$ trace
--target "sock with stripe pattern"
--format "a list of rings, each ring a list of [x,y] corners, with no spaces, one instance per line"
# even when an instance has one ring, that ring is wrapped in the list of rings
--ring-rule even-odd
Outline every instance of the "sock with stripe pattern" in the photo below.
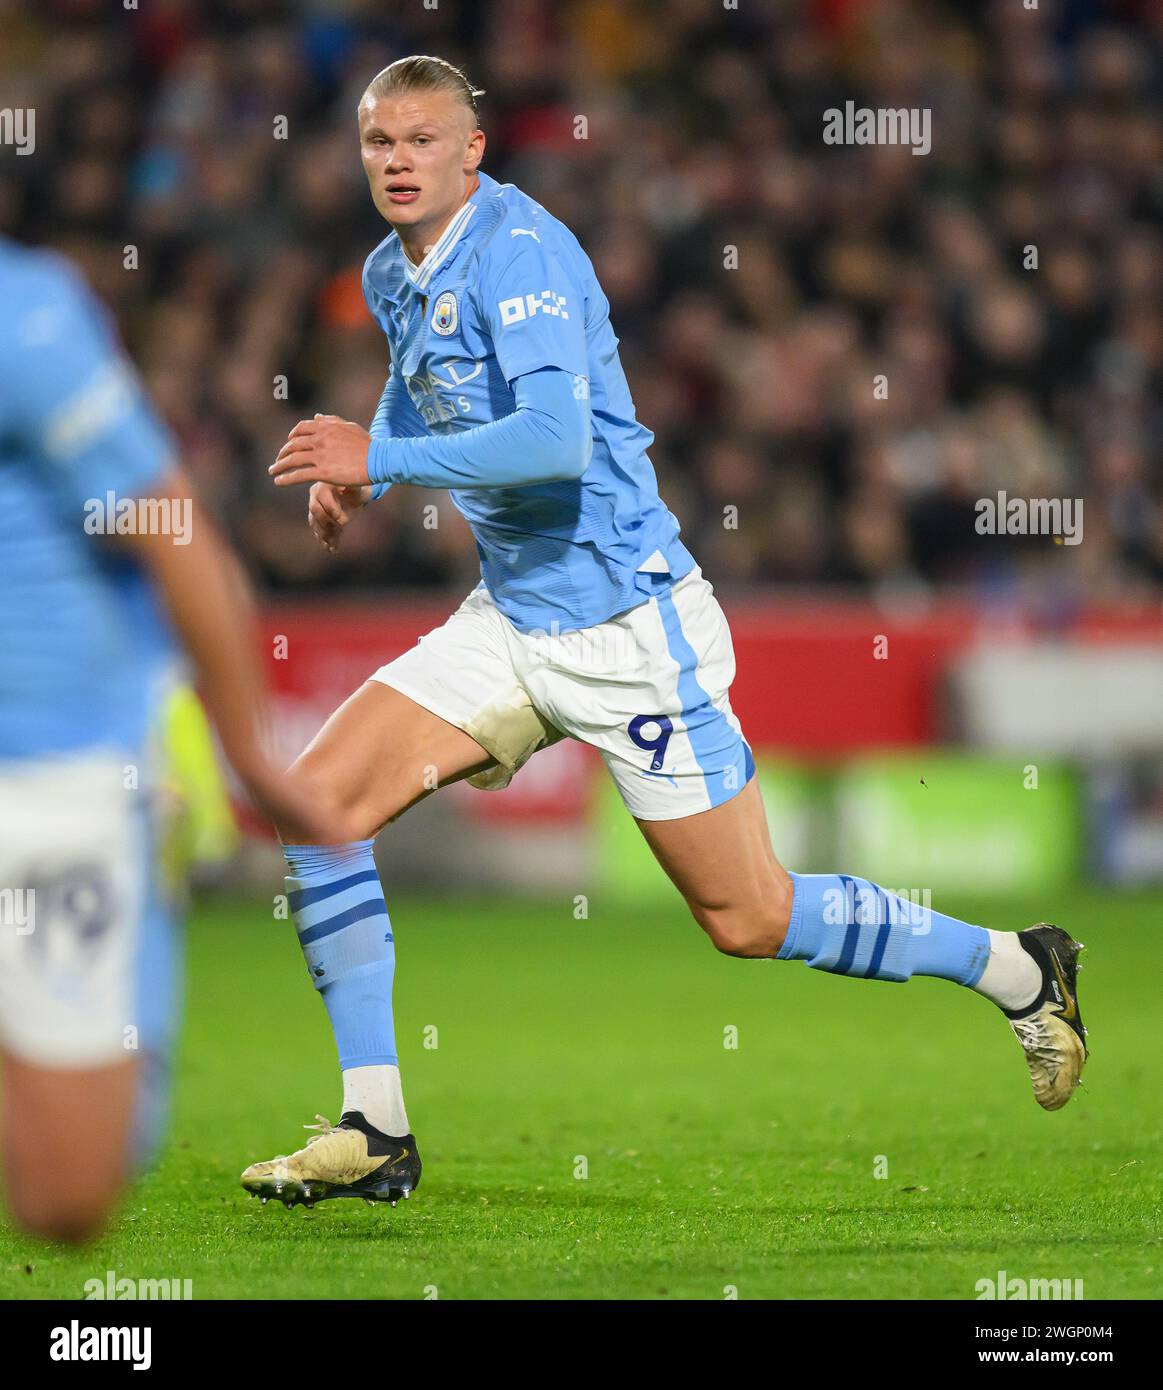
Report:
[[[345,1080],[344,1109],[359,1108],[371,1124],[391,1135],[409,1132],[400,1089],[392,1007],[395,949],[390,922],[372,851],[373,840],[333,846],[285,845],[284,852],[290,871],[287,880],[290,906],[309,973],[327,1008]]]
[[[787,935],[777,959],[804,960],[813,968],[851,976],[901,982],[915,975],[936,976],[970,987],[978,983],[990,957],[990,933],[984,929],[941,914],[861,878],[845,875],[792,875],[794,899]]]

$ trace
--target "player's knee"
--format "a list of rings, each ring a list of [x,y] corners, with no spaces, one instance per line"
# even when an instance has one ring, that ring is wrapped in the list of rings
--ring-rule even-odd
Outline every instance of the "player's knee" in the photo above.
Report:
[[[323,829],[322,836],[317,829],[307,838],[302,828],[293,822],[282,821],[275,827],[283,844],[301,844],[318,840],[326,844],[347,844],[373,837],[378,827],[368,827],[358,808],[343,797],[321,769],[302,757],[287,771],[288,780],[296,781],[310,801],[318,823]]]

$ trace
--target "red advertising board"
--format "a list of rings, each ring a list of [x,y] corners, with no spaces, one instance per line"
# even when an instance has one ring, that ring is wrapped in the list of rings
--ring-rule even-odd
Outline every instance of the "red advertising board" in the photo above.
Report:
[[[941,682],[950,658],[984,634],[1023,642],[1031,633],[1029,622],[966,603],[946,602],[917,611],[888,612],[871,604],[813,600],[724,602],[734,636],[737,666],[731,701],[753,748],[827,758],[865,750],[933,743],[941,739]],[[290,754],[300,750],[333,710],[374,671],[445,620],[456,604],[447,599],[385,600],[271,605],[264,614],[281,735]],[[583,815],[596,758],[589,751],[566,742],[534,758],[505,794],[480,796],[462,788],[465,805],[493,818],[572,820]],[[1067,635],[1087,643],[1126,639],[1163,642],[1163,616],[1155,606],[1131,607],[1093,607],[1072,616]]]

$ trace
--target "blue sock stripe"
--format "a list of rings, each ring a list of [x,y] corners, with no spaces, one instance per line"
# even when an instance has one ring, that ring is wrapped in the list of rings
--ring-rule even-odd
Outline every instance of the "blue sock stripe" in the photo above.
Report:
[[[379,896],[369,901],[360,904],[303,931],[299,935],[300,946],[306,946],[314,943],[361,921],[380,916],[389,919],[383,898]],[[390,933],[386,940],[392,940]]]
[[[838,956],[830,963],[821,963],[821,967],[832,973],[846,974],[851,966],[858,945],[860,933],[860,925],[856,908],[856,891],[854,879],[844,875],[836,875],[844,887],[844,897],[845,911],[844,920],[845,934]]]
[[[292,890],[289,895],[290,906],[293,913],[297,913],[314,904],[361,883],[374,882],[378,883],[378,875],[374,867],[333,881],[299,889]]]
[[[378,882],[356,885],[328,899],[293,914],[297,928],[301,933],[341,916],[347,911],[371,901],[383,904],[383,897]]]
[[[372,840],[332,846],[283,846],[288,866],[288,897],[309,974],[324,1001],[335,1038],[342,1069],[368,1065],[397,1064],[391,999],[396,955],[391,925],[374,862]]]
[[[389,980],[394,968],[394,946],[382,920],[368,919],[321,943],[304,946],[303,953],[318,988],[327,989],[338,984],[349,985],[363,976],[381,976],[387,967]]]
[[[899,982],[921,973],[967,985],[978,982],[989,954],[989,936],[982,928],[930,910],[864,879],[841,875],[793,875],[794,891],[792,918],[779,958],[805,960],[813,968],[839,974]],[[844,904],[841,911],[836,910],[837,898]]]
[[[860,935],[860,923],[853,921],[847,925],[845,936],[839,958],[833,964],[823,967],[833,973],[847,974],[852,964],[855,954]]]
[[[864,886],[860,893],[867,909],[873,897],[876,903],[870,915],[865,910],[863,925],[868,928],[863,937],[862,944],[869,952],[865,960],[863,951],[859,960],[855,960],[849,974],[873,979],[882,962],[893,929],[901,920],[896,913],[894,905],[900,901],[880,887],[864,880]]]
[[[883,921],[878,930],[870,963],[864,973],[865,978],[874,978],[880,969],[888,942],[891,929],[891,922]]]

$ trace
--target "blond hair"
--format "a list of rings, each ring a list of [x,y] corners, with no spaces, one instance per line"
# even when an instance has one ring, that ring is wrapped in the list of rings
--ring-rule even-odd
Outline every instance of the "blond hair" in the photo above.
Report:
[[[380,71],[369,84],[361,100],[376,100],[412,91],[446,91],[451,93],[469,109],[475,122],[479,122],[476,99],[484,94],[483,90],[474,87],[462,71],[442,58],[425,55],[416,55],[397,60]]]

